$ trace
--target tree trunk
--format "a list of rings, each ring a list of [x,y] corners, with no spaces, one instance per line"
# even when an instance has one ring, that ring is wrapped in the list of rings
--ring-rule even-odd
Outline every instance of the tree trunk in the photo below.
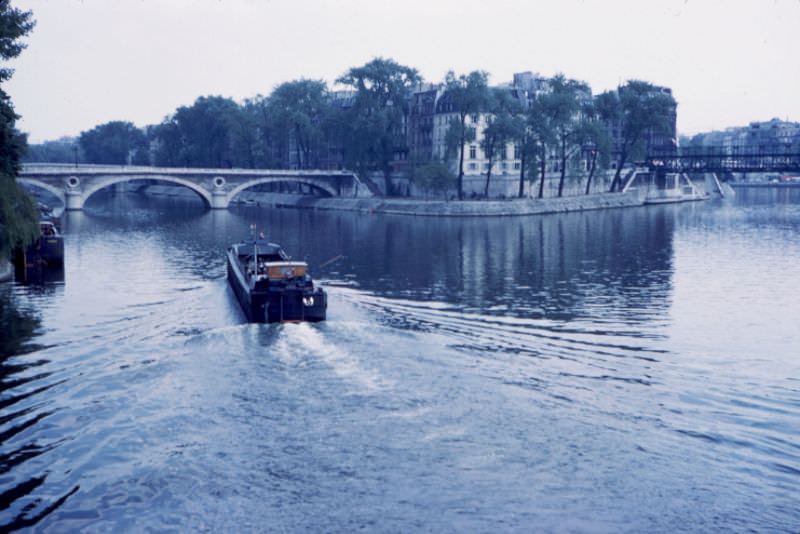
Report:
[[[461,121],[461,131],[459,153],[459,167],[457,184],[458,190],[458,196],[459,200],[463,200],[464,197],[463,192],[463,170],[464,156],[465,132],[465,121],[466,115],[461,115],[460,119]]]
[[[538,196],[539,199],[543,198],[544,187],[546,172],[546,149],[545,145],[542,145],[542,151],[540,165],[540,180]]]
[[[592,157],[590,167],[590,171],[587,180],[585,192],[586,196],[590,194],[591,182],[596,169],[597,154],[597,150],[592,150]]]
[[[615,192],[620,185],[620,178],[622,169],[627,159],[627,151],[623,150],[620,155],[614,177],[610,188],[610,192]]]
[[[560,175],[558,191],[558,197],[563,197],[563,188],[565,180],[567,155],[566,152],[566,139],[564,138],[561,143],[560,171]]]
[[[302,145],[299,134],[295,132],[295,144],[296,164],[298,169],[302,169],[302,162],[301,157]]]
[[[520,157],[520,177],[518,193],[518,198],[523,198],[524,194],[525,165],[525,151],[522,149]]]
[[[484,197],[488,199],[489,197],[489,188],[491,176],[492,167],[493,163],[493,159],[490,154],[488,165],[488,170],[487,170],[485,186],[484,191]]]

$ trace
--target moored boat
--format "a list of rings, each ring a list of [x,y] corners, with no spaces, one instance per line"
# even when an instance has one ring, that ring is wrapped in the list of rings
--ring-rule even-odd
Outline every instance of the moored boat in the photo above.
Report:
[[[321,321],[326,319],[327,295],[322,288],[316,287],[308,271],[307,262],[292,261],[280,246],[263,239],[257,239],[232,245],[227,252],[227,274],[228,280],[245,315],[250,322]]]
[[[15,257],[15,262],[19,266],[25,266],[40,265],[48,267],[63,265],[64,259],[64,245],[63,238],[53,222],[44,220],[39,222],[40,235],[35,242],[24,249],[19,249]]]

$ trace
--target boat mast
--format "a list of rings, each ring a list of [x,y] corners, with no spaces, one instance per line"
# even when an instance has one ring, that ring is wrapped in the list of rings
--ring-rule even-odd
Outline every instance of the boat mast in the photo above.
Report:
[[[254,280],[257,280],[258,272],[258,258],[257,243],[255,231],[256,231],[256,225],[251,223],[251,234],[253,238],[254,244],[254,255],[253,259],[254,265]]]

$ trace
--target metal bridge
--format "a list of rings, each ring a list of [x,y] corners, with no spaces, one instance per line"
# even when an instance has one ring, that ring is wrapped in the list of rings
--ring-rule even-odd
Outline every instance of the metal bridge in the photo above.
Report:
[[[769,172],[782,173],[800,173],[800,148],[784,146],[771,146],[762,148],[744,149],[738,149],[734,147],[696,147],[680,148],[678,153],[650,154],[646,159],[645,164],[651,171],[674,173],[763,173]]]
[[[209,169],[142,167],[101,165],[37,164],[25,164],[17,179],[20,184],[42,188],[52,193],[60,199],[67,210],[81,210],[86,202],[95,192],[113,185],[134,180],[155,180],[186,187],[197,193],[207,206],[213,209],[227,209],[233,200],[240,192],[260,184],[286,182],[303,184],[316,191],[323,196],[336,197],[355,197],[372,196],[368,189],[351,171],[318,170]]]

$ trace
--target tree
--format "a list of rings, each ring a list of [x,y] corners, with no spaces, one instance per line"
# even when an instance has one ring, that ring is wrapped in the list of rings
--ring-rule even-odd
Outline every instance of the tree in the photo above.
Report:
[[[499,155],[504,155],[508,143],[519,138],[524,127],[524,121],[519,114],[521,107],[516,99],[506,90],[502,88],[493,88],[490,92],[490,99],[488,108],[487,125],[483,132],[483,139],[481,145],[488,162],[484,192],[484,197],[488,198],[492,169],[495,157]]]
[[[71,137],[64,137],[59,139],[45,142],[38,144],[29,144],[23,158],[23,162],[34,163],[76,163],[76,158],[81,160],[78,149],[78,142],[77,138]]]
[[[90,163],[126,165],[133,162],[140,163],[149,163],[149,157],[147,153],[147,139],[145,133],[130,122],[118,121],[112,121],[97,126],[92,129],[81,133],[79,139],[79,143],[86,161]]]
[[[519,131],[519,135],[516,140],[520,158],[520,171],[518,191],[518,198],[524,198],[524,186],[529,170],[534,175],[538,158],[536,139],[526,113],[521,118],[521,126]]]
[[[456,113],[458,118],[450,122],[446,135],[446,143],[449,149],[457,149],[459,158],[457,180],[458,197],[463,200],[463,182],[464,146],[475,139],[475,127],[467,123],[467,118],[472,116],[477,117],[487,106],[489,98],[488,75],[485,71],[473,71],[466,75],[456,76],[451,70],[447,75],[445,80],[444,111]]]
[[[230,114],[229,118],[230,134],[230,148],[232,165],[241,167],[252,168],[257,168],[258,132],[253,114],[249,112],[245,105],[238,107],[237,111]]]
[[[269,112],[269,98],[261,95],[245,100],[242,109],[247,121],[253,129],[250,133],[252,144],[252,157],[254,161],[254,167],[271,168],[288,168],[288,140],[285,135],[281,135],[271,120]]]
[[[536,157],[532,158],[538,165],[540,177],[538,192],[538,198],[543,198],[544,194],[544,186],[546,178],[546,174],[547,152],[550,145],[554,140],[554,131],[547,108],[547,97],[546,93],[540,93],[535,96],[528,111],[526,118],[529,134],[529,140],[531,147],[531,153]]]
[[[574,156],[580,148],[579,136],[582,126],[581,104],[583,99],[589,98],[591,94],[589,88],[585,83],[566,78],[561,73],[550,79],[550,90],[542,95],[540,112],[544,114],[547,123],[552,132],[558,153],[560,173],[558,196],[562,197],[568,160]]]
[[[414,168],[413,181],[419,187],[427,191],[444,193],[446,199],[447,191],[455,184],[455,178],[447,165],[441,162],[433,161],[418,166]]]
[[[606,116],[599,110],[596,100],[585,105],[582,113],[583,117],[581,129],[579,136],[583,151],[588,157],[589,171],[585,188],[585,195],[590,194],[592,181],[598,167],[606,168],[610,154],[611,141],[607,126]]]
[[[183,146],[184,144],[178,124],[174,122],[171,118],[167,118],[161,123],[147,128],[148,136],[154,164],[161,167],[188,166],[187,162],[182,159],[184,154]]]
[[[413,87],[423,80],[415,69],[401,65],[390,59],[376,58],[362,66],[352,68],[336,81],[355,90],[354,105],[347,110],[349,133],[345,139],[345,152],[348,158],[347,163],[354,165],[358,171],[379,170],[383,172],[386,179],[390,179],[396,149],[405,147],[405,137],[403,129],[406,104]],[[392,189],[390,181],[388,189]]]
[[[18,131],[15,124],[18,117],[15,112],[10,98],[0,86],[0,259],[7,258],[11,250],[18,246],[26,246],[38,236],[38,215],[32,199],[20,188],[15,179],[20,167],[22,155],[26,145],[26,136]],[[6,61],[19,55],[26,46],[19,40],[32,30],[35,24],[30,11],[25,12],[10,6],[9,0],[0,0],[0,59]],[[9,80],[13,73],[13,69],[2,67],[0,71],[0,83]]]
[[[632,158],[641,157],[646,149],[646,141],[649,134],[662,135],[671,133],[672,125],[675,114],[676,104],[672,95],[661,91],[649,82],[631,80],[614,91],[598,95],[598,100],[603,99],[597,104],[603,106],[605,115],[609,118],[610,123],[618,126],[620,135],[615,148],[617,152],[616,172],[611,185],[611,193],[620,188],[620,178],[623,167]]]
[[[244,166],[248,163],[234,160],[235,147],[234,127],[242,110],[233,100],[219,96],[198,97],[191,106],[183,106],[177,109],[175,113],[153,129],[153,140],[156,145],[156,164],[183,165],[189,167],[197,167],[220,168],[231,167],[237,164]]]
[[[272,127],[281,135],[292,141],[295,149],[296,168],[309,168],[319,166],[319,153],[324,142],[323,123],[329,111],[330,106],[327,87],[323,81],[302,79],[283,83],[274,89],[268,100],[265,112]]]

